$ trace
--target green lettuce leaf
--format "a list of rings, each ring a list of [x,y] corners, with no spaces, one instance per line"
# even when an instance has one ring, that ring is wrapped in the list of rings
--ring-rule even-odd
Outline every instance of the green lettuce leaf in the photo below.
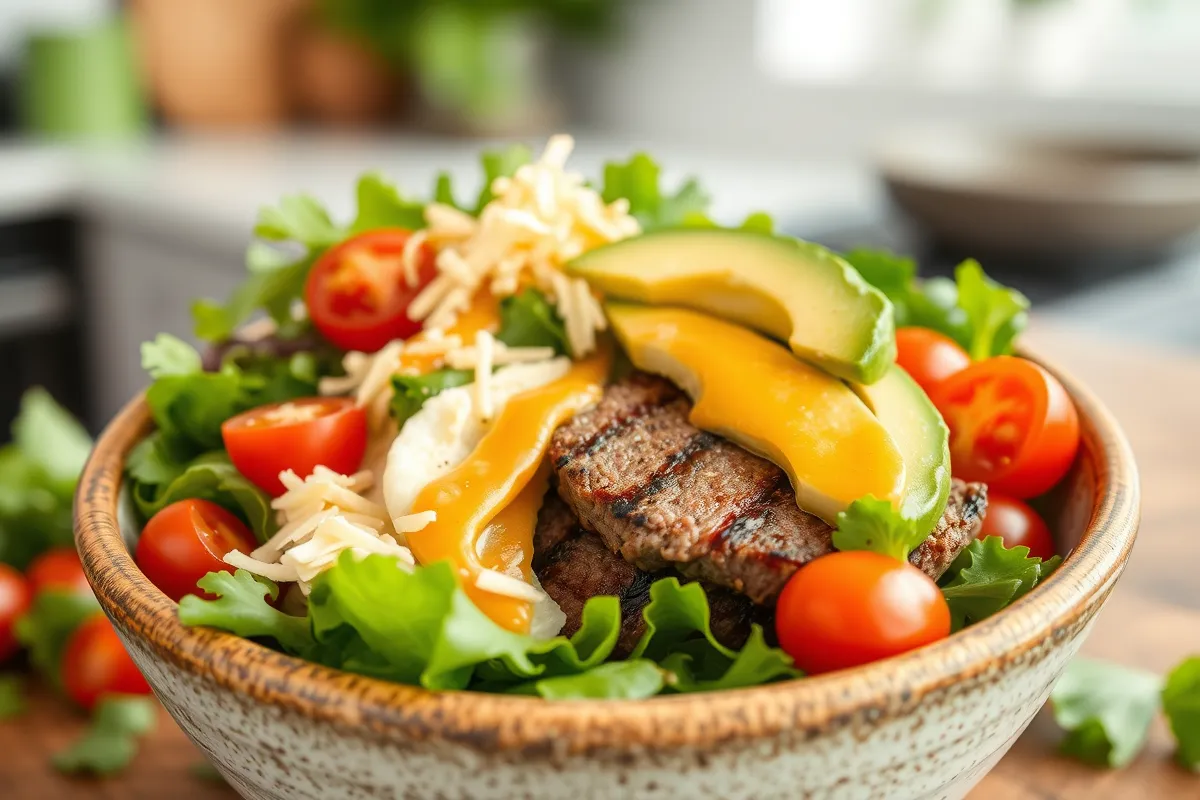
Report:
[[[621,607],[617,597],[592,597],[583,610],[581,629],[573,636],[540,640],[508,631],[495,624],[468,599],[450,565],[444,562],[408,570],[392,558],[374,555],[361,560],[348,553],[315,580],[309,598],[307,620],[285,616],[265,602],[275,588],[244,573],[208,575],[199,585],[220,599],[184,598],[179,611],[184,624],[216,627],[246,636],[274,640],[286,651],[339,669],[439,690],[455,689],[534,694],[550,699],[643,697],[663,691],[693,691],[747,686],[798,674],[786,654],[767,645],[758,626],[743,649],[735,652],[716,641],[710,628],[707,598],[699,584],[680,585],[676,579],[661,580],[651,588],[651,601],[645,610],[647,631],[635,654],[627,661],[609,662],[620,633]]]
[[[445,368],[419,376],[393,375],[392,380],[394,392],[389,408],[392,416],[400,426],[417,413],[428,399],[448,389],[460,387],[473,382],[475,373],[471,370],[457,370]]]
[[[629,200],[631,214],[638,220],[644,231],[682,225],[692,215],[706,216],[711,199],[694,179],[686,180],[673,195],[664,192],[660,184],[660,166],[646,153],[637,153],[626,162],[609,162],[604,165],[602,196],[606,204],[622,198]]]
[[[260,209],[253,235],[265,240],[298,242],[311,250],[327,247],[340,241],[344,236],[344,231],[333,222],[323,203],[308,195],[300,194],[284,196],[276,206],[265,206]]]
[[[867,550],[887,555],[902,561],[907,560],[910,553],[926,539],[929,532],[920,528],[915,521],[903,517],[890,502],[868,496],[855,501],[844,511],[839,513],[837,529],[833,532],[833,545],[840,550]]]
[[[94,596],[87,594],[49,590],[38,594],[31,609],[17,621],[14,629],[17,640],[29,651],[30,662],[53,686],[61,688],[61,672],[62,658],[69,638],[84,621],[101,613],[99,605]]]
[[[153,474],[156,479],[171,476],[164,464],[157,462],[159,451],[155,450],[153,456],[141,457],[129,467],[129,476],[135,479],[131,487],[131,495],[140,514],[147,519],[170,504],[183,499],[202,499],[211,501],[235,513],[249,525],[261,543],[277,528],[270,504],[270,498],[235,468],[224,450],[216,450],[198,456],[179,469],[169,482],[161,483],[139,480],[137,476],[146,477],[151,470],[162,470]]]
[[[503,299],[500,305],[501,323],[497,338],[509,347],[551,347],[560,355],[569,355],[569,346],[564,322],[544,294],[534,288],[527,288],[520,293]]]
[[[396,186],[387,182],[379,173],[368,173],[360,178],[357,185],[357,215],[349,230],[349,235],[355,235],[368,231],[389,228],[415,230],[425,227],[424,212],[425,202],[404,198]],[[441,191],[449,191],[448,185]]]
[[[1005,548],[1001,537],[989,536],[983,540],[973,540],[942,579],[942,592],[950,608],[954,631],[980,621],[997,612],[1026,594],[1053,571],[1062,560],[1057,557],[1045,562],[1038,558],[1029,556],[1029,548],[1022,546]]]
[[[477,216],[482,210],[494,197],[491,188],[492,182],[499,177],[510,177],[522,166],[532,162],[532,153],[526,145],[516,144],[502,150],[487,150],[482,153],[481,159],[484,176],[483,183],[473,212]]]
[[[1167,677],[1161,696],[1163,709],[1178,745],[1176,758],[1184,768],[1200,772],[1200,656],[1193,656],[1178,665]]]
[[[211,600],[190,594],[181,599],[178,612],[181,622],[186,625],[218,628],[248,638],[272,639],[287,652],[299,655],[310,653],[315,645],[308,619],[287,615],[267,603],[267,597],[274,601],[278,596],[278,587],[269,580],[258,578],[239,568],[235,573],[221,572],[210,573],[198,581],[198,587],[217,597]]]
[[[1150,724],[1159,706],[1162,681],[1152,673],[1111,663],[1076,657],[1050,694],[1055,720],[1067,733],[1060,747],[1065,754],[1096,765],[1121,767],[1133,760],[1144,745]]]
[[[251,242],[246,255],[247,277],[224,304],[202,299],[194,301],[191,307],[195,336],[203,341],[222,342],[232,337],[237,328],[260,309],[265,310],[279,328],[280,334],[285,336],[297,333],[302,329],[293,318],[293,305],[301,299],[309,270],[320,250],[298,255],[264,242]]]
[[[940,277],[922,281],[917,279],[916,263],[911,259],[880,250],[854,249],[844,256],[869,283],[884,292],[893,303],[897,327],[922,327],[937,331],[956,341],[975,359],[1010,353],[1016,336],[1026,327],[1029,302],[1020,292],[1001,286],[987,278],[977,262],[968,259],[957,267],[955,281]]]
[[[1030,305],[1029,300],[1019,292],[1002,286],[989,279],[975,260],[969,260],[956,267],[956,280],[958,291],[958,305],[965,313],[971,336],[967,351],[973,360],[981,360],[993,355],[1011,352],[1014,338],[1027,325],[1027,311]]]
[[[20,716],[24,713],[27,707],[24,691],[24,681],[23,676],[16,674],[5,674],[0,676],[0,721],[10,720]]]
[[[52,546],[72,546],[71,503],[78,476],[91,448],[91,441],[84,429],[41,388],[32,388],[23,395],[19,414],[12,426],[13,442],[0,448],[0,562],[23,570],[39,553]]]
[[[53,757],[53,764],[58,771],[67,774],[89,773],[99,775],[110,775],[122,771],[132,762],[137,752],[138,738],[151,733],[157,725],[158,706],[151,698],[114,695],[102,699],[96,709],[90,727],[84,735],[66,749]]]

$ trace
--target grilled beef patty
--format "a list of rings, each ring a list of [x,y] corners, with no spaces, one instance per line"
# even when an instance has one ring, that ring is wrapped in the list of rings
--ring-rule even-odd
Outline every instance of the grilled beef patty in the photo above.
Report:
[[[649,589],[657,579],[677,574],[670,570],[651,573],[642,571],[605,547],[599,537],[584,530],[567,506],[556,496],[548,495],[539,516],[535,537],[534,569],[544,590],[560,607],[568,619],[561,633],[569,637],[580,629],[583,606],[593,596],[613,595],[619,598],[621,609],[621,628],[614,654],[622,658],[632,651],[646,629],[642,612],[649,600]],[[714,634],[726,646],[739,649],[749,636],[752,621],[763,622],[761,611],[743,596],[725,589],[706,585]]]
[[[671,383],[649,375],[637,374],[608,388],[598,406],[558,428],[549,453],[558,477],[559,493],[586,529],[597,533],[607,548],[642,570],[653,573],[672,566],[687,575],[741,592],[757,603],[772,605],[786,582],[799,566],[833,550],[830,525],[799,509],[787,476],[779,467],[718,436],[698,430],[687,420],[691,402]],[[956,482],[947,512],[930,538],[913,553],[910,561],[936,580],[976,534],[986,507],[986,487]]]

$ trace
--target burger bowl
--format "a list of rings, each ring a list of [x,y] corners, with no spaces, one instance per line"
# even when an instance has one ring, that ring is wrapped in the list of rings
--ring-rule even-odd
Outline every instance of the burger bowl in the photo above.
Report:
[[[143,397],[132,400],[101,435],[80,482],[75,507],[75,534],[85,570],[104,610],[162,704],[226,779],[247,798],[316,799],[402,797],[487,798],[541,797],[598,798],[722,797],[727,798],[961,798],[993,767],[1029,723],[1086,637],[1128,560],[1139,522],[1139,486],[1131,450],[1113,418],[1089,391],[1061,370],[1049,367],[1069,390],[1079,410],[1083,443],[1074,467],[1041,507],[1067,559],[1050,578],[1008,608],[959,634],[901,656],[851,670],[741,690],[626,701],[553,701],[467,692],[432,692],[323,668],[226,633],[181,626],[173,603],[142,574],[130,555],[138,530],[121,511],[124,460],[153,427]]]

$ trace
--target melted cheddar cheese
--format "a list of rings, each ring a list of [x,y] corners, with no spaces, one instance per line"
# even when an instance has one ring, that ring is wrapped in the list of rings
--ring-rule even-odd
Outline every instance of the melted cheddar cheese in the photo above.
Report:
[[[447,559],[457,569],[464,591],[486,615],[509,630],[527,632],[532,611],[532,603],[480,589],[476,583],[483,568],[501,569],[506,564],[520,564],[523,576],[532,555],[532,531],[543,490],[533,489],[553,433],[560,424],[599,398],[611,363],[611,353],[605,348],[590,357],[574,363],[564,378],[509,398],[487,433],[463,463],[423,488],[413,504],[413,511],[435,511],[437,520],[408,536],[408,544],[417,560],[424,565]],[[484,557],[479,556],[479,541],[489,523],[494,523],[484,547]]]

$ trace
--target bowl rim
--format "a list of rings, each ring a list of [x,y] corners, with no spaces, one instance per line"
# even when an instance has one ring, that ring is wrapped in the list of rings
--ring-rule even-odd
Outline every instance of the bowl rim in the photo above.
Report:
[[[655,748],[705,747],[801,730],[811,735],[851,724],[856,720],[903,716],[929,696],[953,690],[957,684],[986,680],[1056,638],[1055,634],[1086,623],[1111,591],[1128,558],[1140,519],[1140,487],[1132,451],[1117,422],[1092,392],[1062,370],[1035,358],[1066,385],[1079,413],[1084,448],[1092,449],[1096,495],[1087,526],[1078,544],[1050,579],[1003,611],[948,638],[897,657],[845,671],[737,690],[621,701],[556,701],[461,691],[437,692],[360,676],[313,664],[224,632],[185,627],[176,619],[176,604],[154,587],[134,564],[117,523],[117,505],[126,453],[153,428],[143,393],[131,400],[102,433],[81,475],[74,510],[76,540],[86,574],[102,606],[119,630],[175,667],[256,700],[344,730],[364,729],[387,738],[452,740],[475,748],[516,748],[526,753],[619,751],[651,745]]]

